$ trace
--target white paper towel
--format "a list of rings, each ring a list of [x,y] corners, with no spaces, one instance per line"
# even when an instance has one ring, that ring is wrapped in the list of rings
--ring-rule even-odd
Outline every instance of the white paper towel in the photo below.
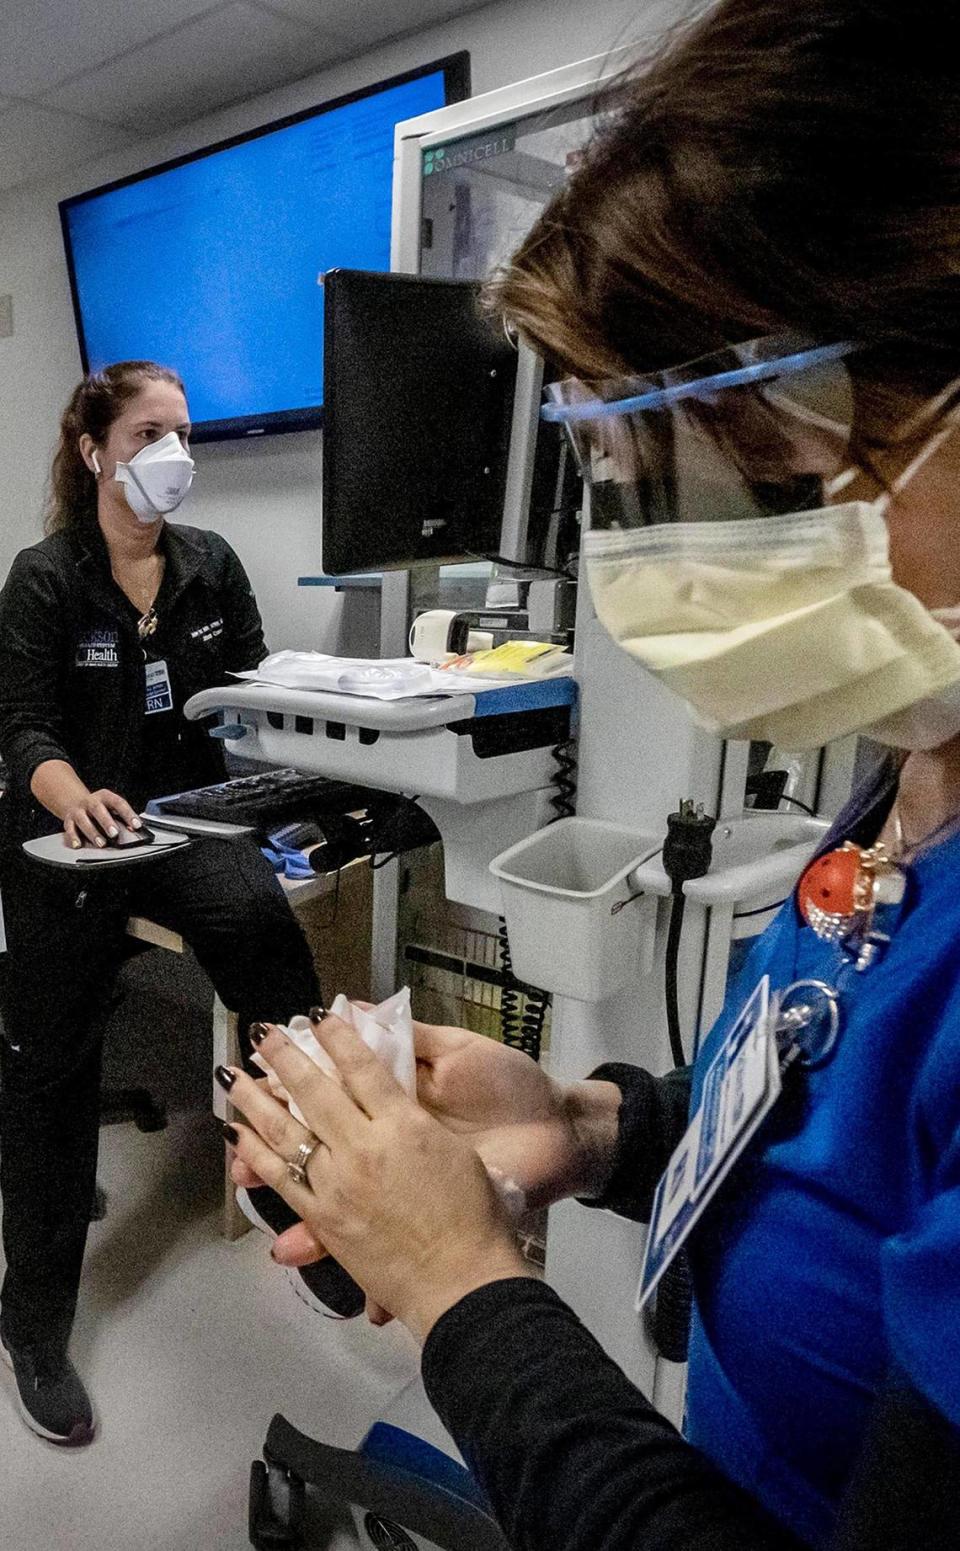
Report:
[[[416,1063],[409,987],[404,987],[377,1007],[367,1010],[359,1007],[340,994],[329,1009],[332,1014],[352,1026],[390,1071],[407,1094],[416,1101]],[[323,1071],[339,1082],[336,1066],[316,1038],[312,1024],[307,1017],[298,1016],[282,1027],[289,1039]],[[500,1170],[487,1165],[487,1171],[511,1218],[518,1220],[527,1207],[524,1192],[514,1180],[503,1175]],[[306,1119],[279,1079],[255,1051],[251,1060],[266,1075],[271,1093],[288,1107],[299,1123],[309,1128]]]
[[[411,1098],[416,1099],[416,1067],[409,988],[405,987],[374,1009],[365,1010],[348,1001],[344,995],[338,995],[329,1010],[332,1014],[353,1027],[393,1075]],[[289,1039],[321,1069],[336,1080],[340,1080],[334,1063],[318,1041],[309,1018],[299,1015],[283,1028]],[[258,1054],[254,1053],[251,1060],[266,1074],[271,1093],[287,1105],[296,1120],[306,1127],[307,1121],[278,1078]]]

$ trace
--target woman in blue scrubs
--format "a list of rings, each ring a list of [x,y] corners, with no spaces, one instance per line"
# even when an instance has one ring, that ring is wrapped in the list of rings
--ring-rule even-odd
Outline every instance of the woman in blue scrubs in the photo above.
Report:
[[[496,286],[493,305],[559,368],[553,415],[570,426],[592,496],[584,565],[599,616],[619,641],[722,734],[805,748],[863,730],[891,749],[881,773],[852,800],[793,898],[755,948],[693,1070],[662,1079],[619,1065],[562,1088],[514,1053],[457,1030],[419,1029],[420,1109],[410,1104],[342,1023],[326,1018],[318,1033],[343,1075],[343,1090],[325,1081],[274,1031],[260,1047],[310,1122],[305,1132],[241,1075],[232,1095],[251,1123],[234,1131],[237,1176],[270,1182],[371,1295],[423,1340],[426,1389],[488,1495],[514,1551],[960,1546],[960,647],[960,432],[954,427],[960,362],[960,79],[947,4],[885,0],[724,0],[623,85],[610,120]],[[758,984],[777,994],[808,981],[807,1024],[782,1046],[784,1093],[689,1236],[695,1295],[686,1437],[673,1430],[614,1366],[551,1290],[529,1276],[479,1159],[514,1177],[537,1203],[575,1194],[645,1222],[659,1176],[702,1098],[706,1072]]]

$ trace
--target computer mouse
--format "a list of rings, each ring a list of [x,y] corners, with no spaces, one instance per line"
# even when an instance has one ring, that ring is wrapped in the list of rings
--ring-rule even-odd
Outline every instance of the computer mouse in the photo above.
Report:
[[[124,825],[119,820],[115,820],[118,831],[117,836],[107,837],[108,845],[115,848],[132,848],[150,844],[154,842],[155,838],[154,832],[144,825],[135,830]]]

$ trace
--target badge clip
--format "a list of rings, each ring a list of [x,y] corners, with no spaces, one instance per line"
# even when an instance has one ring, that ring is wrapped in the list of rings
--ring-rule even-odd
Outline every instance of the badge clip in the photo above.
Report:
[[[814,1069],[826,1063],[832,1054],[839,1038],[840,1020],[839,992],[824,981],[804,978],[793,983],[780,994],[775,1032],[783,1071],[796,1062],[808,1069]]]

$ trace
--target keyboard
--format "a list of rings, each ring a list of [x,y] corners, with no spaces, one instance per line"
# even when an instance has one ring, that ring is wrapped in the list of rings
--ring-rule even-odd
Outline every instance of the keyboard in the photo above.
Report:
[[[157,815],[248,825],[261,829],[267,825],[314,817],[330,812],[347,813],[367,807],[371,795],[367,789],[350,783],[333,781],[317,776],[305,775],[287,767],[237,778],[156,800]]]

